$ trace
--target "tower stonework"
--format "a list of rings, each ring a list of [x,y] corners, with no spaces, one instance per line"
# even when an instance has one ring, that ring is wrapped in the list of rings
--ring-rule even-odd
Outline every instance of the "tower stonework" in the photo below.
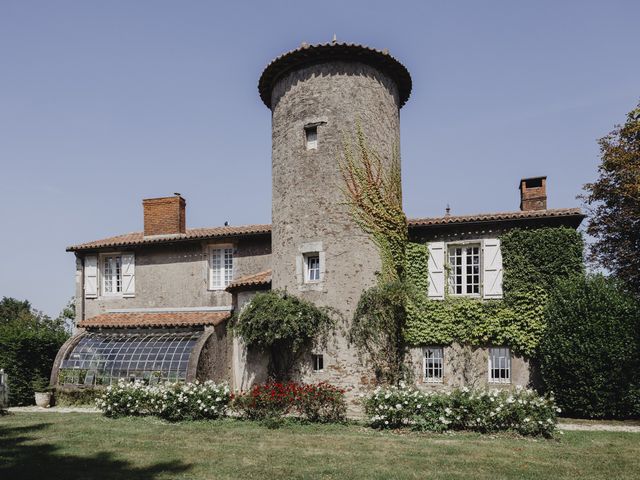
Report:
[[[260,95],[272,114],[272,288],[285,290],[322,306],[332,307],[350,322],[362,292],[376,283],[376,274],[381,268],[380,254],[372,241],[354,221],[345,202],[339,163],[343,156],[345,139],[355,140],[356,124],[360,124],[369,147],[380,155],[384,166],[389,166],[395,152],[399,152],[400,140],[399,110],[409,97],[412,79],[405,67],[387,53],[357,45],[332,43],[321,45],[305,45],[274,60],[263,72],[259,85]],[[321,373],[301,365],[300,375],[304,381],[327,381],[348,388],[367,382],[367,376],[371,371],[358,365],[356,354],[340,333],[323,353],[324,365]],[[318,259],[319,279],[309,277],[309,256]]]

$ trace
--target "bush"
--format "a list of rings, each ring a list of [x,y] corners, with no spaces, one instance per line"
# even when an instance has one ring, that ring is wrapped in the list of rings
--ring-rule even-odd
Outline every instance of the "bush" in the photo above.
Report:
[[[52,366],[58,351],[69,335],[62,326],[51,320],[34,316],[28,319],[0,324],[0,367],[4,368],[9,377],[10,384],[9,401],[10,405],[28,405],[34,403],[34,385],[43,386],[48,384]]]
[[[105,390],[104,388],[68,388],[57,386],[54,391],[55,406],[90,406],[95,405],[97,398],[103,394]]]
[[[139,382],[132,383],[122,379],[118,384],[107,387],[103,395],[98,398],[96,402],[97,407],[108,417],[153,415],[170,421],[216,419],[225,415],[231,397],[229,387],[223,384],[216,384],[212,381],[189,383],[169,383],[149,386]]]
[[[450,430],[468,430],[486,433],[505,431],[513,431],[522,435],[551,437],[556,429],[558,410],[552,397],[542,397],[531,390],[519,388],[514,391],[508,390],[481,390],[473,391],[466,388],[445,392],[426,392],[402,386],[375,390],[365,401],[365,411],[373,428],[409,428],[422,431],[442,432]]]
[[[287,379],[300,353],[314,341],[320,344],[326,343],[328,336],[335,326],[335,321],[330,315],[331,310],[325,307],[319,308],[312,303],[285,292],[275,290],[256,294],[234,319],[233,329],[244,341],[249,346],[257,348],[270,354],[269,371],[270,375],[277,379]]]
[[[593,418],[620,418],[640,416],[640,302],[624,290],[616,280],[599,275],[584,277],[577,277],[560,282],[552,292],[546,314],[547,329],[540,345],[540,365],[543,383],[547,391],[555,392],[558,403],[566,413],[573,416]]]
[[[298,415],[307,421],[316,422],[338,422],[344,420],[346,412],[346,403],[343,390],[326,383],[311,384],[268,382],[269,383],[255,385],[248,392],[242,392],[234,397],[232,406],[243,418],[258,420],[281,418],[289,414]]]

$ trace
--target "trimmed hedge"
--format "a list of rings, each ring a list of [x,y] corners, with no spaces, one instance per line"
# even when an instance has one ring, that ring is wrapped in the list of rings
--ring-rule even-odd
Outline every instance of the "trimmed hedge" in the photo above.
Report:
[[[547,329],[540,346],[540,364],[543,382],[547,390],[555,392],[558,403],[568,415],[593,418],[620,418],[640,416],[640,302],[630,294],[615,280],[601,275],[583,277],[579,276],[557,283],[551,295],[546,315]]]
[[[44,320],[40,323],[32,322],[12,322],[0,326],[0,365],[9,376],[9,399],[10,405],[30,405],[34,403],[34,384],[48,384],[52,366],[58,351],[69,335],[63,329],[52,322],[50,326]]]
[[[503,431],[512,431],[523,435],[551,437],[556,430],[558,409],[552,397],[541,397],[532,390],[519,388],[514,391],[508,390],[470,390],[466,388],[443,392],[426,392],[402,385],[401,387],[378,388],[365,400],[365,411],[372,427],[381,429],[398,428],[408,428],[421,431],[443,432],[451,430],[466,430],[487,433]]]

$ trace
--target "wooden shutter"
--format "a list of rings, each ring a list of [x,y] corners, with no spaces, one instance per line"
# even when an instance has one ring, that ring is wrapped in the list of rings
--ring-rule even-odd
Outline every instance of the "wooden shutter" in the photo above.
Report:
[[[497,299],[502,298],[503,294],[502,289],[502,283],[503,273],[500,243],[500,239],[483,239],[483,284],[482,288],[483,294],[483,298],[488,299]]]
[[[445,279],[445,272],[444,267],[445,263],[445,246],[444,242],[432,242],[428,243],[429,259],[428,263],[429,267],[429,278],[428,297],[431,299],[444,299]]]
[[[97,282],[97,265],[98,257],[95,255],[89,255],[84,257],[84,292],[86,298],[96,298],[98,293]]]
[[[123,289],[122,287],[123,296],[130,297],[135,295],[135,257],[133,253],[126,253],[121,255],[122,261],[122,277]]]

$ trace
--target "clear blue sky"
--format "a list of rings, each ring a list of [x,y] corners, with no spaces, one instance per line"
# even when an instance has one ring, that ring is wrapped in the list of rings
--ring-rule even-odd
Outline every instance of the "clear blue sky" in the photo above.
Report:
[[[411,70],[414,88],[401,116],[404,204],[410,217],[441,215],[449,202],[454,214],[518,209],[517,181],[524,176],[549,175],[549,207],[575,207],[582,184],[594,179],[599,156],[596,139],[612,129],[640,98],[640,63],[638,55],[639,1],[373,1],[269,2],[157,1],[18,1],[0,0],[0,154],[3,193],[0,205],[0,295],[25,298],[50,315],[56,315],[73,294],[74,260],[65,245],[142,229],[141,199],[181,192],[188,202],[187,223],[192,226],[270,222],[270,113],[260,101],[256,86],[263,67],[273,58],[303,42],[328,42],[335,32],[340,40],[387,49]]]

